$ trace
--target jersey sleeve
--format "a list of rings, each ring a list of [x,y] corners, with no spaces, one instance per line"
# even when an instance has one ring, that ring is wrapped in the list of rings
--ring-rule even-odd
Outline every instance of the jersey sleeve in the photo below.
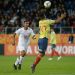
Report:
[[[55,23],[55,20],[49,20],[49,24],[52,25]]]
[[[14,32],[19,35],[21,31],[21,29],[19,29]]]

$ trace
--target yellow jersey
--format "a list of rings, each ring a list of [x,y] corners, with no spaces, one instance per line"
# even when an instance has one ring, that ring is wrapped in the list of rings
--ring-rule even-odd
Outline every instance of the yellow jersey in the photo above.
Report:
[[[56,44],[56,35],[54,31],[52,31],[50,35],[50,44]]]
[[[39,30],[40,35],[39,38],[44,38],[44,37],[48,38],[48,36],[50,29],[50,25],[53,25],[55,22],[55,20],[45,19],[44,20],[40,20],[39,22],[39,26],[40,32]]]

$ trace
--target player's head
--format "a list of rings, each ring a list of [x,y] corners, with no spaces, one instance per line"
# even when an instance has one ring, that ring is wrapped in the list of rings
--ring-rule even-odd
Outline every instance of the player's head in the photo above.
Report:
[[[40,19],[45,19],[45,10],[43,8],[40,12],[39,17],[40,15]]]
[[[25,19],[23,22],[23,24],[24,28],[28,28],[30,25],[30,20],[29,19]]]

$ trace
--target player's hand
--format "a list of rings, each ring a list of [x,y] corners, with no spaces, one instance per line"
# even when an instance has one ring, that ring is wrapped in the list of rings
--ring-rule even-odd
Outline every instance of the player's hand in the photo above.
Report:
[[[36,37],[31,38],[34,39],[36,39]]]
[[[15,45],[15,42],[13,42],[12,45]]]
[[[32,38],[32,39],[36,39],[35,34]]]
[[[65,18],[66,17],[66,13],[62,13],[64,14],[61,14],[61,17]]]

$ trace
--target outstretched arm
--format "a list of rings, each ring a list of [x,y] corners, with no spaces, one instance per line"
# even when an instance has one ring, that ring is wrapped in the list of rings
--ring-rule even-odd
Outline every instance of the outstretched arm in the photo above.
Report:
[[[64,13],[60,15],[62,16],[58,18],[55,20],[55,23],[59,23],[66,17],[66,13]]]

